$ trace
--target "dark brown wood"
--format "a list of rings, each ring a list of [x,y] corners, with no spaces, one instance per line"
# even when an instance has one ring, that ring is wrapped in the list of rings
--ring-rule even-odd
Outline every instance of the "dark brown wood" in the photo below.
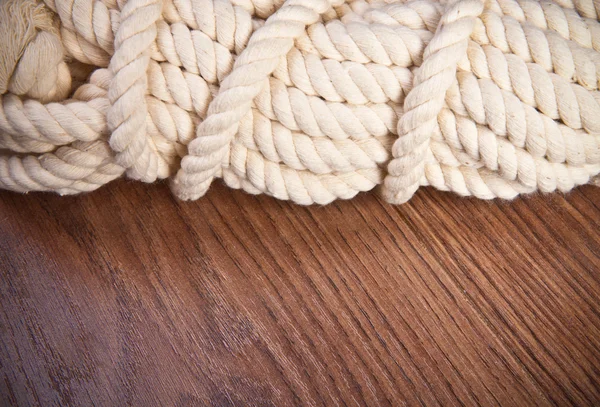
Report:
[[[301,207],[264,196],[254,197],[215,184],[206,198],[188,204],[175,201],[166,186],[120,181],[93,193],[76,197],[0,192],[0,405],[85,406],[294,406],[329,406],[568,405],[591,406],[600,402],[600,188],[583,187],[568,195],[539,195],[510,202],[484,202],[422,188],[408,204],[393,207],[369,193],[324,207]]]

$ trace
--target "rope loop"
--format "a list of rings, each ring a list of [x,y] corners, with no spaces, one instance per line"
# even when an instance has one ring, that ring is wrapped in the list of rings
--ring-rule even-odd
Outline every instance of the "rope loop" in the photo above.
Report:
[[[302,204],[324,204],[381,186],[383,198],[392,203],[406,203],[422,185],[484,199],[511,199],[522,193],[568,191],[579,185],[597,182],[600,166],[600,26],[596,1],[440,0],[4,0],[0,10],[0,188],[21,192],[53,191],[64,195],[91,191],[123,175],[146,183],[169,178],[174,195],[186,201],[203,197],[216,177],[251,194],[263,193]]]

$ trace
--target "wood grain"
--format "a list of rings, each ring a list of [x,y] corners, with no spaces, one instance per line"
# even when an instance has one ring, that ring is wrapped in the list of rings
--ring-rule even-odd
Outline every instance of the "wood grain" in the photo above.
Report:
[[[505,406],[600,405],[600,189],[584,186],[566,197],[561,195],[534,196],[510,202],[482,202],[422,188],[408,204],[391,207],[371,193],[323,207],[304,207],[214,186],[206,198],[188,204],[175,201],[166,186],[121,181],[93,193],[76,197],[0,193],[0,401],[1,405],[86,406],[400,406],[501,405]]]

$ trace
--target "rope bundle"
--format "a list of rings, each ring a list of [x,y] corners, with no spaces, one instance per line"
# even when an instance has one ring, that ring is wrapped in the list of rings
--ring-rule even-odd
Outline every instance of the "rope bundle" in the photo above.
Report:
[[[395,204],[407,201],[422,184],[480,198],[512,198],[522,193],[564,191],[588,182],[600,172],[600,5],[594,0],[484,0],[367,2],[360,0],[46,0],[5,0],[0,6],[0,150],[0,188],[18,191],[55,191],[63,195],[91,191],[123,175],[146,182],[172,177],[172,190],[181,199],[196,199],[205,194],[213,179],[220,176],[228,186],[305,204],[326,204],[337,198],[347,199],[381,184],[384,197]]]

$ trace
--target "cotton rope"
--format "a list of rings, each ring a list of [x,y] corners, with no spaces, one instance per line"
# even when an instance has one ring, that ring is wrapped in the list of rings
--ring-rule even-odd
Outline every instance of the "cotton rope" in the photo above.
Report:
[[[600,172],[600,0],[487,0],[366,2],[362,0],[49,0],[0,0],[0,188],[21,192],[46,191],[69,194],[91,191],[125,174],[130,178],[148,182],[171,177],[172,190],[180,199],[191,200],[204,196],[214,178],[222,178],[228,186],[305,204],[324,204],[381,186],[382,195],[391,203],[406,203],[420,186],[429,186],[467,196],[511,199],[522,193],[563,191],[591,182]]]

